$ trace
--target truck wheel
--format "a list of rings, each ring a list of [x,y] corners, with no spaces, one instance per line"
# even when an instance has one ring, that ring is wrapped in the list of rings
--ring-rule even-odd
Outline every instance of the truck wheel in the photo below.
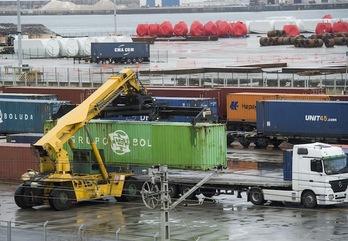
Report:
[[[204,188],[200,190],[202,194],[206,197],[210,197],[209,198],[214,196],[216,193],[216,189],[210,188]]]
[[[182,186],[181,189],[181,195],[183,195],[189,191],[192,187],[190,186]],[[193,193],[189,195],[186,199],[193,199],[195,196],[196,192],[193,192]]]
[[[262,190],[258,188],[252,188],[249,192],[249,200],[255,205],[261,205],[265,203],[265,201],[263,195]]]
[[[180,195],[179,194],[178,186],[177,186],[173,184],[169,184],[168,186],[169,196],[172,198],[176,198]]]
[[[139,182],[134,178],[129,178],[125,180],[125,182],[122,193],[122,196],[118,198],[115,198],[119,201],[133,201],[139,199],[140,195],[140,190],[141,186]]]
[[[33,206],[28,204],[28,198],[26,197],[25,190],[25,185],[24,187],[22,183],[21,185],[18,186],[15,191],[14,198],[15,202],[17,206],[23,209],[31,208]]]
[[[307,191],[303,193],[302,198],[302,203],[305,208],[311,208],[311,209],[316,207],[317,206],[317,202],[316,195],[311,191]]]
[[[54,188],[51,192],[50,194],[49,201],[50,206],[54,209],[58,211],[69,210],[73,202],[72,191],[59,188]]]

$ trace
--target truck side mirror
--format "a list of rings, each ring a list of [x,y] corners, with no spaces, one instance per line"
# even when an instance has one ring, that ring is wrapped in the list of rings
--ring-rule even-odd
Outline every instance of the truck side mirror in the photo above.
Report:
[[[318,172],[318,173],[322,173],[323,171],[322,163],[321,160],[317,160],[313,159],[315,160],[311,160],[311,171]]]

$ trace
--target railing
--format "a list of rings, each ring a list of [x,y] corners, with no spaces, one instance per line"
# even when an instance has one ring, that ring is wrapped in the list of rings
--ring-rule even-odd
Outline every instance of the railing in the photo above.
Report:
[[[345,73],[328,74],[318,75],[301,75],[293,73],[268,72],[250,73],[219,72],[197,73],[173,74],[167,72],[163,75],[159,69],[154,75],[149,71],[141,70],[138,65],[133,65],[132,68],[138,72],[139,79],[145,84],[149,85],[170,86],[202,86],[206,87],[225,86],[256,87],[254,86],[267,87],[326,87],[329,93],[341,94],[347,87],[347,78]],[[59,86],[82,87],[97,87],[104,83],[110,76],[118,72],[122,67],[118,66],[109,65],[98,67],[74,67],[70,68],[60,67],[32,67],[27,71],[22,71],[17,67],[6,67],[0,68],[0,84],[3,86]]]
[[[97,240],[102,241],[107,241],[111,240],[118,241],[132,241],[136,240],[149,241],[157,241],[161,240],[158,232],[154,231],[153,235],[141,233],[132,232],[124,230],[123,227],[115,228],[115,230],[107,231],[83,224],[82,224],[75,228],[65,226],[55,223],[55,221],[47,221],[43,223],[27,223],[8,220],[0,220],[0,240],[7,241],[25,240],[46,241],[59,241],[63,240],[68,241],[93,241]],[[186,241],[183,239],[170,239],[174,241]]]

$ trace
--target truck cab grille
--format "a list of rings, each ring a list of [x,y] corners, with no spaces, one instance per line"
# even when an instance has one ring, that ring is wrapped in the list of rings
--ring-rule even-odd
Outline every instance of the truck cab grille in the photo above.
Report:
[[[344,179],[340,180],[337,180],[328,182],[330,183],[332,188],[335,194],[337,192],[342,192],[346,191],[348,184],[348,179]]]

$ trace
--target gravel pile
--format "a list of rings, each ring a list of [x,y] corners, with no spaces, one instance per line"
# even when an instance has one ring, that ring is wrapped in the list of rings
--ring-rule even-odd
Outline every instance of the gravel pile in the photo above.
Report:
[[[53,0],[41,8],[41,10],[47,11],[52,11],[71,10],[92,10],[96,11],[101,10],[110,10],[114,9],[114,5],[113,1],[107,0],[101,0],[96,3],[97,4],[91,5],[77,5],[71,2]],[[121,6],[117,6],[118,9]]]

